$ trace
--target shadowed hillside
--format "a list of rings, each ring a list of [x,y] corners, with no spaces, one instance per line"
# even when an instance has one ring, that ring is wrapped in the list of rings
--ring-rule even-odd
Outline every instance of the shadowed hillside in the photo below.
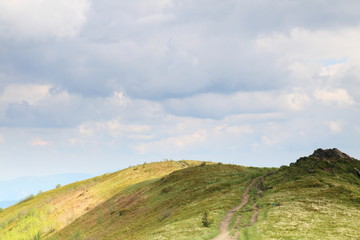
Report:
[[[129,187],[121,191],[106,202],[89,212],[55,235],[52,239],[67,239],[76,234],[80,234],[85,239],[190,239],[208,239],[218,233],[218,224],[225,212],[239,201],[239,197],[253,178],[267,173],[267,169],[249,168],[232,165],[202,165],[173,172],[169,175],[159,179],[143,182]],[[202,221],[205,211],[208,215],[209,227],[204,227]]]
[[[26,240],[35,238],[39,236],[45,237],[50,236],[64,227],[68,225],[87,212],[106,201],[120,191],[130,186],[144,181],[158,178],[166,175],[174,171],[184,168],[184,165],[193,165],[200,164],[200,162],[192,161],[177,162],[172,161],[158,163],[146,164],[139,166],[133,167],[117,172],[100,176],[71,184],[34,196],[30,196],[19,203],[4,210],[0,214],[0,239],[3,240],[26,239]]]

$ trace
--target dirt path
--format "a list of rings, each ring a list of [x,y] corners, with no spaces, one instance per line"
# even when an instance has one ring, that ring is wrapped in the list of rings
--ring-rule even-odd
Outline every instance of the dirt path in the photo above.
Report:
[[[182,161],[178,161],[178,164],[179,162],[182,168],[186,168],[189,166],[187,165],[183,162]]]
[[[254,209],[253,214],[250,222],[250,226],[251,226],[256,223],[258,216],[259,212],[259,208],[256,203],[255,205],[254,203],[254,207],[253,205]]]
[[[254,207],[252,218],[251,216],[250,224],[247,226],[251,226],[256,223],[258,217],[259,209],[257,205],[258,204],[254,204],[253,209]],[[238,216],[238,218],[235,223],[234,226],[235,226],[234,229],[236,231],[234,235],[235,236],[230,237],[229,239],[237,240],[239,239],[240,231],[238,231],[238,227],[239,227],[238,225],[241,219],[241,216]]]
[[[238,231],[234,236],[230,236],[230,230],[228,230],[231,220],[233,217],[236,211],[237,211],[246,205],[249,199],[249,192],[250,188],[262,177],[257,177],[256,179],[255,177],[247,187],[242,196],[242,200],[240,204],[229,211],[228,211],[226,215],[223,219],[220,224],[220,234],[218,235],[214,238],[211,240],[233,240],[238,239]],[[251,221],[253,225],[253,218],[254,220],[254,224],[257,218],[257,214],[258,210],[256,210],[253,215]],[[236,220],[234,225],[236,230],[238,225],[241,220],[241,216],[239,216]],[[255,213],[256,211],[256,217],[255,215],[254,217]],[[254,209],[258,209],[257,207]]]

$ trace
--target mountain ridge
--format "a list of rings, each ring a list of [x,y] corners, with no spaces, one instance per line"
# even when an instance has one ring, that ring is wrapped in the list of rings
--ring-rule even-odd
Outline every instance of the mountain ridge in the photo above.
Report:
[[[14,239],[14,233],[18,232],[17,239],[44,239],[53,240],[72,239],[95,240],[100,239],[153,240],[162,239],[199,240],[212,239],[221,232],[219,227],[226,216],[230,216],[227,223],[228,235],[224,239],[295,239],[336,239],[356,239],[360,212],[360,179],[354,168],[360,169],[360,161],[336,149],[317,149],[310,156],[300,158],[295,162],[279,168],[259,168],[217,163],[193,161],[170,161],[140,165],[65,186],[42,194],[4,210],[0,215],[0,240]],[[25,233],[21,231],[25,225],[29,230]],[[255,184],[249,185],[254,179],[258,179]],[[42,222],[35,228],[33,223]],[[241,203],[241,208],[233,209]]]

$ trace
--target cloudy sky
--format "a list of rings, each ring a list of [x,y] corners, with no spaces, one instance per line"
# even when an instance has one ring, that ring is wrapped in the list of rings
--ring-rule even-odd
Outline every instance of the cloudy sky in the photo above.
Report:
[[[167,159],[192,159],[218,161],[254,166],[280,166],[291,162],[302,156],[311,154],[316,148],[336,147],[354,157],[360,158],[360,2],[356,0],[341,1],[305,0],[259,0],[255,1],[235,0],[104,0],[100,1],[84,0],[0,0],[0,180],[30,175],[46,175],[71,172],[98,173],[117,170],[136,164]]]

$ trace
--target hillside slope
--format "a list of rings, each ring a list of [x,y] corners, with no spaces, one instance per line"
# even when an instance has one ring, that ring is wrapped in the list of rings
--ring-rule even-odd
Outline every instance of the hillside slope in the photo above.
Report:
[[[198,165],[202,162],[190,161],[177,162],[173,161],[165,161],[167,162],[154,163],[133,167],[117,172],[100,176],[71,184],[34,196],[30,196],[19,203],[3,210],[0,214],[0,240],[22,240],[37,239],[41,236],[43,237],[50,236],[64,227],[68,225],[81,216],[107,200],[120,191],[132,185],[145,181],[158,178],[185,167],[194,165]]]
[[[0,203],[0,207],[8,207],[16,203],[20,200],[30,195],[35,193],[47,191],[52,189],[58,184],[62,185],[66,185],[74,182],[83,180],[97,176],[95,175],[74,173],[69,174],[63,174],[43,176],[28,176],[10,180],[0,181]],[[9,201],[10,205],[6,205],[5,201]],[[2,201],[6,206],[1,206]]]
[[[269,169],[250,168],[233,165],[201,165],[174,172],[167,176],[160,179],[143,182],[129,187],[120,192],[104,203],[81,217],[73,223],[54,235],[51,239],[70,239],[75,236],[81,236],[81,239],[126,239],[131,240],[140,239],[144,240],[169,239],[185,240],[208,239],[214,236],[219,232],[218,225],[226,211],[237,203],[240,196],[252,179],[267,173]],[[203,227],[203,218],[206,211],[208,215],[209,227]]]
[[[254,200],[260,208],[259,215],[257,223],[250,227],[244,227],[242,230],[242,239],[286,239],[329,240],[338,239],[336,240],[360,239],[359,231],[360,227],[360,173],[356,170],[360,170],[360,162],[336,149],[329,149],[325,150],[319,149],[309,156],[300,158],[297,162],[293,163],[288,167],[284,166],[280,168],[277,172],[265,178],[261,188],[260,196],[255,196]]]
[[[171,161],[141,165],[72,184],[41,194],[9,208],[0,213],[0,240],[16,239],[74,240],[172,240],[218,240],[259,239],[263,240],[280,239],[326,239],[359,239],[360,215],[360,162],[336,149],[318,149],[310,156],[301,158],[293,164],[279,168],[258,168],[190,161]]]

